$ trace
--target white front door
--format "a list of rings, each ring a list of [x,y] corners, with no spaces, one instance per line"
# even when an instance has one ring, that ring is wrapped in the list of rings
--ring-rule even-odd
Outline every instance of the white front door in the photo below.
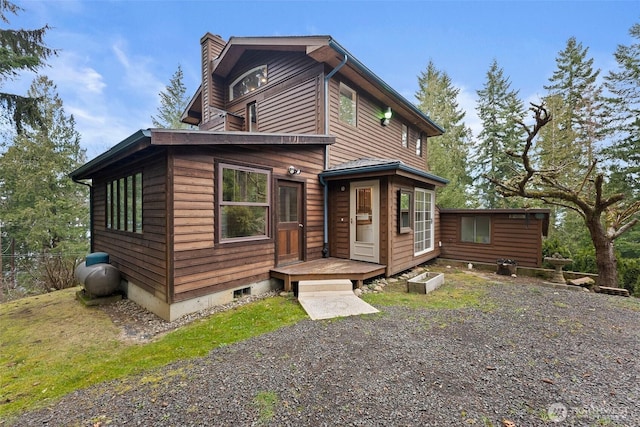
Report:
[[[350,188],[350,235],[351,246],[350,248],[350,259],[379,263],[379,216],[380,207],[379,198],[379,180],[372,181],[352,182]]]

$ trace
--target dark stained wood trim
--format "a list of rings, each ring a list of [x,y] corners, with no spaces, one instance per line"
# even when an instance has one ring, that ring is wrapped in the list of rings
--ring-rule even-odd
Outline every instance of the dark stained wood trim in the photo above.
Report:
[[[175,229],[174,224],[174,197],[166,197],[166,229],[167,233],[166,240],[166,253],[165,257],[167,277],[166,276],[167,296],[167,303],[171,304],[175,301],[174,284],[174,277],[175,263],[173,258],[174,250]],[[173,149],[169,149],[165,158],[167,174],[166,175],[166,184],[167,194],[174,195],[174,165],[175,157]]]
[[[270,134],[242,132],[218,132],[196,131],[182,131],[158,129],[152,129],[152,145],[261,145],[326,145],[335,143],[335,138],[331,136],[319,135],[303,135],[281,134],[274,133]]]

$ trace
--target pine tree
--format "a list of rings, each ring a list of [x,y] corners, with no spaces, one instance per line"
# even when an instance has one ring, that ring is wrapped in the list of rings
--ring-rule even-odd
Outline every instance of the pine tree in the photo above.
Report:
[[[183,83],[183,72],[180,65],[177,70],[173,75],[168,86],[166,86],[165,90],[159,93],[161,105],[158,108],[158,114],[156,117],[152,116],[152,122],[154,126],[158,128],[181,129],[191,128],[191,125],[181,122],[181,117],[190,100],[186,96],[186,88]]]
[[[511,175],[518,166],[516,162],[507,153],[514,150],[525,137],[525,132],[517,123],[521,121],[524,115],[524,107],[522,102],[518,97],[518,92],[510,89],[511,84],[495,59],[491,65],[486,75],[487,79],[482,89],[477,91],[479,99],[477,109],[483,128],[478,137],[474,166],[476,175],[475,184],[480,202],[484,207],[491,208],[518,207],[522,206],[522,202],[517,199],[507,199],[499,196],[494,185],[484,177],[489,176],[495,179],[502,180]]]
[[[454,87],[447,73],[437,69],[431,60],[426,69],[418,78],[419,88],[415,95],[418,101],[418,107],[434,121],[445,129],[445,133],[441,136],[430,138],[427,145],[427,169],[437,175],[449,179],[449,184],[442,189],[438,190],[437,197],[438,205],[442,207],[455,208],[471,207],[473,203],[469,190],[472,180],[470,176],[468,161],[471,137],[471,131],[463,122],[465,112],[460,108],[456,99],[460,90]]]
[[[43,43],[44,37],[49,28],[46,24],[43,28],[32,30],[27,30],[0,29],[0,89],[4,85],[4,81],[16,79],[21,71],[36,71],[41,68],[49,57],[57,53]],[[24,123],[35,124],[40,119],[38,116],[37,99],[21,96],[0,91],[0,107],[4,111],[3,116],[9,119],[19,133],[22,129]],[[10,23],[8,14],[15,15],[23,9],[7,0],[0,0],[0,21],[6,24]]]
[[[38,113],[42,120],[40,125],[25,127],[22,133],[15,136],[13,143],[0,157],[0,213],[6,235],[16,240],[16,252],[28,256],[54,253],[68,255],[73,259],[88,250],[87,237],[89,219],[87,197],[87,187],[73,183],[68,174],[86,161],[85,150],[80,147],[80,135],[75,129],[74,116],[67,116],[53,82],[45,76],[40,76],[33,82],[28,92],[30,98],[39,99]]]

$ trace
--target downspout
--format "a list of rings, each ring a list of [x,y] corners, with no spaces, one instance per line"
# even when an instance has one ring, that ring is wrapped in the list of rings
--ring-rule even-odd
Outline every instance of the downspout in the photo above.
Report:
[[[345,52],[343,61],[335,67],[331,72],[324,77],[324,134],[329,135],[329,84],[330,79],[348,62],[348,56]],[[324,202],[323,200],[324,239],[322,253],[324,258],[327,258],[329,254],[328,241],[328,189],[327,184],[323,177],[319,176],[320,181],[323,187],[323,192]],[[329,145],[325,145],[324,166],[325,171],[329,166]]]
[[[72,177],[72,181],[75,183],[87,186],[89,189],[90,197],[89,204],[90,226],[89,230],[90,234],[90,253],[94,253],[94,249],[93,228],[94,224],[93,199],[93,185],[83,182]]]

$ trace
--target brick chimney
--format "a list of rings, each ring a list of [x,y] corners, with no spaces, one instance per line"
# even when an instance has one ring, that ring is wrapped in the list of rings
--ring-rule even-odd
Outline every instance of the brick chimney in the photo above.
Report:
[[[218,35],[207,33],[201,38],[202,58],[202,117],[201,126],[210,120],[212,115],[210,111],[210,106],[219,109],[224,109],[223,89],[222,87],[214,85],[212,72],[213,68],[213,61],[220,55],[227,43]]]

